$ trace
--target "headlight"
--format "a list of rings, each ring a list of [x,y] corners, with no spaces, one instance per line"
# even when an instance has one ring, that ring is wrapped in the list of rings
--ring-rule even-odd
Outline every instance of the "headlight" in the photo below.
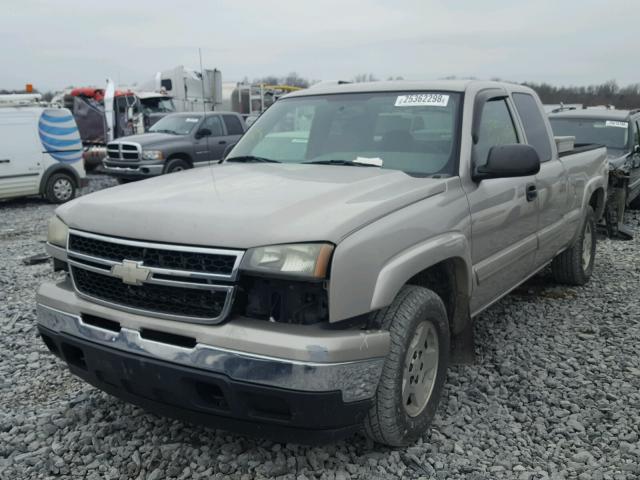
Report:
[[[327,243],[308,243],[300,244],[278,245],[254,248],[247,251],[242,263],[241,269],[249,271],[301,276],[319,279],[326,278],[329,272],[329,264],[334,246]]]
[[[163,155],[162,151],[156,150],[144,150],[142,153],[142,158],[146,160],[159,160],[163,159]]]
[[[48,243],[61,247],[66,248],[67,243],[68,229],[67,225],[58,217],[54,215],[49,222],[48,229],[48,234],[47,239]]]

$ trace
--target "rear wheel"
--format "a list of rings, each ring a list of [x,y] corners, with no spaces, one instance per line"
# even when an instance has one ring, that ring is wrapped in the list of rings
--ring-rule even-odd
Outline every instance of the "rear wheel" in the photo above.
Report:
[[[190,164],[186,160],[179,158],[175,158],[168,161],[165,167],[165,173],[173,173],[185,170],[191,168]]]
[[[590,279],[593,269],[595,261],[597,236],[596,238],[595,217],[594,212],[591,206],[587,206],[586,212],[581,229],[580,234],[574,245],[557,256],[552,263],[552,270],[554,277],[557,282],[573,285],[584,285]]]
[[[50,176],[45,186],[44,193],[46,200],[52,203],[63,203],[72,199],[75,197],[76,187],[74,179],[70,175],[63,173],[56,173]]]
[[[372,405],[365,421],[365,433],[376,442],[392,446],[402,446],[412,443],[425,433],[435,414],[443,389],[449,362],[449,331],[446,310],[441,298],[431,290],[418,286],[408,285],[403,288],[390,306],[377,314],[383,329],[389,330],[391,343]]]

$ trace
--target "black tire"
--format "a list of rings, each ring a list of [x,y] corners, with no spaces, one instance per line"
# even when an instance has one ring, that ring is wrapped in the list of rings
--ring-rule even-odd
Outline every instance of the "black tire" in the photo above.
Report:
[[[385,330],[390,332],[390,351],[385,361],[379,383],[370,409],[364,422],[365,434],[378,443],[397,447],[411,444],[424,434],[435,414],[443,390],[449,363],[450,336],[446,309],[441,298],[431,290],[418,286],[406,285],[399,293],[391,305],[376,314],[377,319]],[[403,397],[403,387],[406,369],[415,364],[407,356],[420,326],[429,325],[433,326],[437,340],[438,351],[432,355],[437,359],[437,366],[432,367],[436,377],[430,385],[431,393],[426,395],[426,403],[421,409],[416,403],[413,417],[408,411],[410,401],[405,404]],[[412,372],[422,372],[422,365],[416,367]],[[416,357],[416,350],[413,356],[419,363],[422,356]],[[410,376],[410,385],[415,377]]]
[[[132,182],[136,180],[133,179],[125,178],[118,178],[116,179],[119,185],[127,184]]]
[[[591,276],[595,262],[597,237],[596,233],[594,212],[591,206],[587,206],[585,216],[581,228],[580,233],[573,246],[556,256],[552,263],[552,272],[555,280],[560,283],[578,286],[586,284]]]
[[[165,166],[164,173],[173,173],[191,168],[190,164],[185,160],[181,158],[173,158],[168,161]]]
[[[55,173],[50,176],[46,183],[44,190],[44,196],[47,201],[51,203],[60,204],[75,198],[76,190],[76,183],[73,177],[65,173]]]

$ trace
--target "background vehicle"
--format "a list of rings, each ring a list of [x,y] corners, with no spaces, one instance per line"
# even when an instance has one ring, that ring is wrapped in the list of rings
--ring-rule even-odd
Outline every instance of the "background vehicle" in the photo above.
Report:
[[[162,92],[171,96],[177,112],[197,112],[219,110],[222,106],[222,75],[219,69],[205,69],[198,71],[181,65],[170,69],[158,72],[154,80],[143,83],[142,88],[151,91]]]
[[[610,165],[608,197],[605,218],[608,234],[614,236],[620,234],[630,238],[632,232],[622,224],[626,206],[635,209],[640,209],[640,110],[591,109],[574,110],[550,114],[550,122],[556,135],[562,136],[566,135],[575,136],[577,144],[597,143],[606,146]]]
[[[105,144],[114,139],[129,135],[145,133],[157,120],[170,113],[174,113],[176,109],[170,96],[165,93],[142,91],[134,91],[129,89],[117,90],[112,81],[108,80],[106,89],[92,87],[76,88],[63,97],[65,107],[72,111],[79,129],[84,149],[83,157],[86,169],[91,170],[100,165],[106,154]]]
[[[86,180],[82,160],[82,146],[78,130],[70,111],[66,109],[48,108],[37,106],[38,95],[18,95],[16,101],[23,106],[11,107],[12,95],[2,95],[0,101],[0,171],[0,199],[33,195],[41,195],[52,203],[61,203],[74,198],[77,188],[85,185]]]
[[[289,93],[300,90],[302,88],[286,85],[250,84],[242,83],[238,83],[234,89],[230,92],[230,97],[228,101],[229,109],[242,115],[250,126],[258,116],[280,98]]]
[[[243,120],[238,114],[231,112],[214,112],[202,113],[191,112],[172,114],[164,117],[152,126],[146,134],[124,137],[107,145],[107,156],[104,160],[103,167],[106,172],[123,180],[138,179],[166,173],[170,173],[208,164],[212,162],[221,160],[225,149],[236,142],[244,132],[245,128]]]
[[[42,285],[37,296],[40,333],[51,350],[65,360],[73,373],[106,391],[152,410],[220,427],[272,435],[292,441],[329,440],[362,429],[376,442],[402,446],[422,436],[436,412],[450,360],[473,357],[472,318],[550,263],[556,281],[580,286],[588,281],[595,265],[595,222],[603,213],[607,182],[606,151],[595,145],[558,155],[547,118],[535,93],[529,88],[497,82],[447,81],[432,83],[388,82],[320,87],[292,93],[266,110],[226,157],[204,174],[194,171],[99,192],[57,209],[50,227],[48,250],[56,259],[56,268],[69,270],[69,279]]]
[[[162,93],[145,91],[136,91],[136,95],[140,102],[143,115],[144,127],[146,131],[159,120],[168,114],[175,113],[176,111],[175,105],[171,96]]]

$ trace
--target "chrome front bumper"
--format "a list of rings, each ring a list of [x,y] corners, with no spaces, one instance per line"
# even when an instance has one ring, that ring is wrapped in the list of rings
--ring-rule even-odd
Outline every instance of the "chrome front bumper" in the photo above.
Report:
[[[52,331],[69,335],[126,352],[196,368],[211,372],[223,374],[235,380],[299,391],[316,392],[340,391],[344,402],[352,402],[372,398],[377,387],[384,361],[384,356],[351,361],[328,363],[291,360],[247,353],[199,343],[192,348],[187,348],[167,343],[142,338],[139,330],[123,327],[118,332],[101,328],[85,323],[80,315],[67,312],[39,303],[37,304],[38,324]]]
[[[162,174],[164,166],[163,164],[144,164],[144,163],[118,166],[110,165],[105,161],[103,161],[103,170],[108,173],[118,176],[118,175],[123,176],[139,177],[154,176]]]

